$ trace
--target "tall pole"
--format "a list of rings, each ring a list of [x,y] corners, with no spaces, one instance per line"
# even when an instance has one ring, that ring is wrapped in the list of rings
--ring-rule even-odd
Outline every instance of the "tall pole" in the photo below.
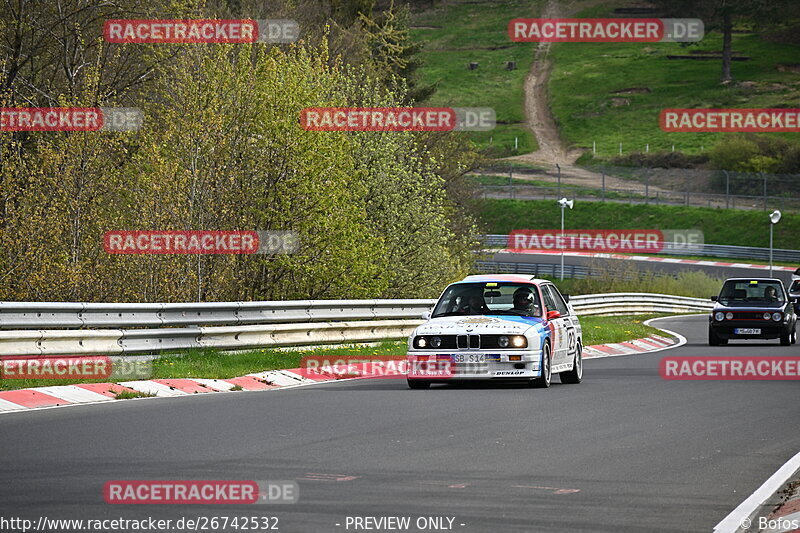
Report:
[[[565,207],[563,204],[561,207],[561,261],[560,280],[563,281],[564,277],[564,213]]]
[[[770,267],[770,278],[774,277],[773,276],[773,231],[774,223],[770,222],[770,262],[769,260]],[[563,214],[563,209],[562,212]]]

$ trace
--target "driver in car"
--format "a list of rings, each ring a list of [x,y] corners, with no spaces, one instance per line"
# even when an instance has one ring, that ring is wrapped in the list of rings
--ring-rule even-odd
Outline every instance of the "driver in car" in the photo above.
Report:
[[[528,316],[538,316],[539,311],[538,306],[535,306],[533,293],[530,288],[524,287],[520,287],[513,293],[513,306],[512,310]]]
[[[466,303],[459,308],[459,312],[465,314],[485,314],[489,312],[489,309],[486,304],[481,291],[480,293],[471,293],[466,299]]]
[[[773,302],[778,300],[776,287],[772,286],[767,286],[765,290],[764,296],[767,301],[771,301]]]

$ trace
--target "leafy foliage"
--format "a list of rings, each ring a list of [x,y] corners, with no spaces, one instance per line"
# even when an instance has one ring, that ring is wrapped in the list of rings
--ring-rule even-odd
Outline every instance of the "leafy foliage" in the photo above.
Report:
[[[145,125],[139,132],[37,132],[23,135],[0,131],[0,298],[13,300],[164,301],[435,296],[443,284],[466,273],[476,242],[472,206],[461,193],[462,175],[472,168],[475,153],[459,134],[305,131],[298,123],[300,109],[317,106],[393,106],[409,100],[405,82],[387,86],[376,74],[382,67],[330,51],[330,30],[313,26],[308,32],[313,41],[288,45],[144,45],[136,60],[147,76],[146,83],[116,85],[106,76],[120,52],[117,45],[78,40],[76,45],[97,51],[70,82],[47,80],[48,98],[39,101],[12,83],[4,101],[28,106],[54,102],[63,106],[139,106],[145,113]],[[300,235],[300,249],[292,255],[107,255],[101,241],[105,231],[123,229],[160,230],[293,230]],[[196,6],[175,6],[171,12],[208,14]],[[240,11],[243,6],[219,5],[216,14]]]

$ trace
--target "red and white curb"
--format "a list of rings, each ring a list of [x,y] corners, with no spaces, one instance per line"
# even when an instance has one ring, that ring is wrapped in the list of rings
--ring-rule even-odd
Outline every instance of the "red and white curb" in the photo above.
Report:
[[[768,515],[765,521],[768,527],[758,530],[762,533],[787,533],[800,531],[800,479],[795,479],[794,483],[787,487],[784,501],[778,508]],[[759,525],[758,520],[755,525]]]
[[[252,373],[240,377],[221,379],[184,378],[131,381],[115,383],[94,383],[41,387],[0,392],[0,414],[37,409],[116,401],[116,395],[122,392],[138,392],[160,398],[189,396],[196,394],[239,391],[256,391],[288,388],[335,380],[371,378],[368,374],[358,376],[335,372],[339,369],[333,368],[331,373],[319,372],[301,368]],[[678,346],[686,341],[675,333],[677,340],[658,335],[624,342],[584,347],[584,358],[599,358],[655,352]],[[382,370],[376,367],[374,372],[379,375]]]
[[[575,256],[618,259],[627,260],[667,263],[686,264],[717,267],[740,268],[766,270],[770,269],[769,265],[761,264],[738,263],[714,261],[685,259],[666,257],[638,255],[627,255],[606,253],[590,252],[578,252],[573,251],[564,253],[565,256]],[[490,251],[496,253],[537,254],[542,255],[560,255],[559,252],[539,250],[500,249]],[[778,271],[795,271],[796,267],[782,266],[773,266],[773,270]]]
[[[587,359],[591,358],[608,357],[654,352],[677,346],[680,341],[658,335],[652,335],[648,337],[618,343],[612,343],[601,345],[588,346],[583,349],[583,358]]]
[[[0,414],[18,411],[102,402],[115,401],[116,395],[122,392],[137,392],[152,395],[160,398],[185,396],[204,393],[239,391],[257,391],[293,387],[311,384],[332,379],[324,376],[312,376],[304,369],[295,369],[267,371],[228,379],[190,379],[186,378],[133,381],[114,383],[94,383],[41,387],[0,392]]]

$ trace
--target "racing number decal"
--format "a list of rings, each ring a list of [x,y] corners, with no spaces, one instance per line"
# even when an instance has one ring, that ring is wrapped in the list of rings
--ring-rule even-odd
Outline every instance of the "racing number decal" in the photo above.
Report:
[[[568,328],[568,345],[567,349],[569,355],[575,352],[577,348],[577,337],[575,327]]]

